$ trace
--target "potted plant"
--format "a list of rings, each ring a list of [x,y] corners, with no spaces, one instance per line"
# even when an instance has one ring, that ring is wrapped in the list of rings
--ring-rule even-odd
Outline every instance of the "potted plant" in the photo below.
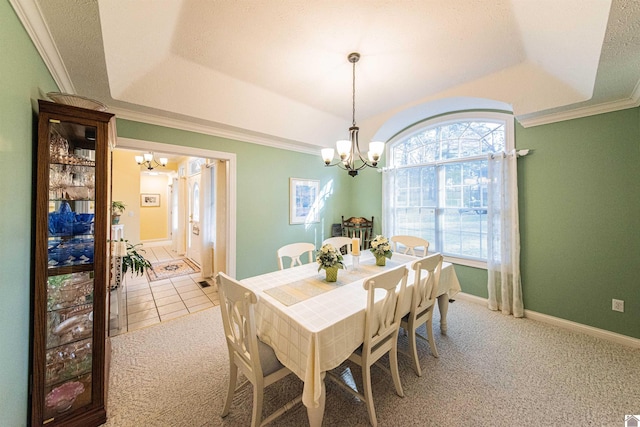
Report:
[[[371,242],[371,248],[370,250],[374,255],[376,259],[376,265],[381,266],[385,266],[387,258],[391,259],[392,255],[391,247],[389,242],[387,238],[381,235],[377,235]]]
[[[325,269],[327,282],[336,282],[337,280],[338,269],[341,269],[345,268],[342,255],[335,247],[330,244],[324,244],[321,248],[316,258],[317,263],[319,264],[318,271]]]
[[[149,268],[153,269],[152,263],[141,254],[145,252],[145,250],[141,248],[142,243],[132,244],[127,240],[121,238],[117,240],[110,240],[113,249],[112,256],[115,258],[121,258],[121,268],[119,264],[115,264],[122,269],[122,274],[116,274],[114,279],[113,270],[110,277],[111,283],[111,291],[116,290],[120,285],[126,273],[131,270],[132,274],[140,275],[144,274],[145,270]]]
[[[119,223],[120,217],[125,210],[126,206],[122,201],[112,201],[112,205],[111,209],[112,213],[112,224],[114,225]]]
[[[141,253],[147,252],[141,248],[142,243],[134,244],[129,243],[129,241],[121,238],[118,242],[124,242],[126,245],[126,253],[122,258],[123,274],[126,274],[129,269],[138,276],[139,275],[143,275],[147,268],[153,268],[150,261],[145,258]]]

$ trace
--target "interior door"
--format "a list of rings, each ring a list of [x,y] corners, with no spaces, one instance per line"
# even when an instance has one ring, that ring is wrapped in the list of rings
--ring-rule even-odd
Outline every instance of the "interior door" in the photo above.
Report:
[[[189,221],[188,225],[187,250],[187,257],[191,259],[199,265],[201,265],[202,239],[199,214],[200,216],[200,173],[188,177],[188,184],[189,193],[188,202],[188,214]]]

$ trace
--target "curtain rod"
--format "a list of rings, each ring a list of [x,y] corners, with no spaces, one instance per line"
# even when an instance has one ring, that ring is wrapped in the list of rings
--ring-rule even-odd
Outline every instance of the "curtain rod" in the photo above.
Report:
[[[517,157],[523,157],[527,155],[532,151],[534,150],[530,149],[522,149],[520,150],[514,150],[515,153]],[[507,153],[503,152],[500,154],[503,158],[507,156]],[[491,154],[491,159],[495,158],[495,154]]]

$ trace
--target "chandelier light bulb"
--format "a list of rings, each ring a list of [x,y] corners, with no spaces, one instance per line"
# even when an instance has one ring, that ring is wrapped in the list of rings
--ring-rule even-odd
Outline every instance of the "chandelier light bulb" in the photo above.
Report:
[[[326,165],[329,165],[333,159],[335,150],[332,148],[325,148],[321,150],[322,157]]]

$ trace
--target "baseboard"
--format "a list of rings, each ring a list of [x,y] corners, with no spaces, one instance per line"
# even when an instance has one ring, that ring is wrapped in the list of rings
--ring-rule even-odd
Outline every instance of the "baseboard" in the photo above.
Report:
[[[640,348],[640,339],[635,338],[578,323],[548,315],[525,309],[525,317],[534,320],[564,328],[576,332],[582,333],[599,338],[634,348]],[[456,299],[463,300],[487,306],[488,299],[461,292],[456,295]]]

